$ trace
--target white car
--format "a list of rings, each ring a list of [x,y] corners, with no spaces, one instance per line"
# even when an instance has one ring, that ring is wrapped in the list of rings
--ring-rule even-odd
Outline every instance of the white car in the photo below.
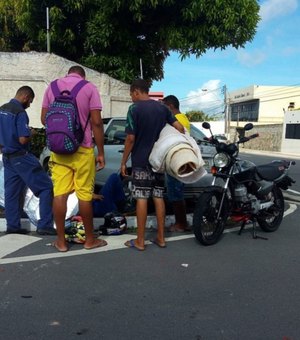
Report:
[[[121,160],[124,149],[124,143],[126,136],[125,130],[126,120],[125,116],[117,118],[113,117],[111,118],[103,118],[105,136],[104,137],[104,142],[105,160],[106,164],[105,168],[97,172],[95,182],[99,186],[103,186],[109,176],[113,173],[119,173]],[[216,151],[212,145],[205,141],[205,135],[198,129],[195,126],[191,125],[191,135],[196,141],[200,148],[203,160],[205,161],[207,171],[209,172],[212,165],[213,157]],[[203,188],[204,187],[210,184],[211,180],[210,176],[204,176],[201,180],[195,183],[185,185],[185,197],[195,199]],[[40,156],[40,162],[45,170],[48,170],[48,163],[50,155],[49,149],[45,146]],[[130,178],[124,179],[124,184],[126,191],[130,190]],[[129,173],[130,173],[131,164],[129,159],[127,166]],[[95,147],[95,153],[98,151]]]

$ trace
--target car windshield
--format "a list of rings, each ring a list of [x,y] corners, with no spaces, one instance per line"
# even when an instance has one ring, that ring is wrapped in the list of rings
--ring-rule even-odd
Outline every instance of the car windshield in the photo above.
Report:
[[[206,137],[205,134],[193,125],[191,123],[191,130],[190,134],[196,141],[198,140],[202,140],[202,142],[205,138]]]
[[[107,145],[117,145],[124,144],[126,136],[125,130],[126,120],[124,119],[114,119],[110,125],[108,127],[105,132],[104,138],[106,146]]]

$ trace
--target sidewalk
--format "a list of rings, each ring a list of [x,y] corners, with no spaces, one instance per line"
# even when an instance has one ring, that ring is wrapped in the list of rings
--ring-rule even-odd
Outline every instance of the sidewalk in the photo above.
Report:
[[[240,148],[240,153],[252,154],[263,155],[271,157],[273,154],[275,158],[276,157],[294,159],[300,159],[300,153],[296,154],[294,153],[285,153],[272,151],[258,150],[249,149],[241,147]]]

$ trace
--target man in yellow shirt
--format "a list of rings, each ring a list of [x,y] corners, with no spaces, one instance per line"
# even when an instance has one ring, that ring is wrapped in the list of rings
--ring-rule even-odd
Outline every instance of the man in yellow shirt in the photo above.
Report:
[[[175,178],[167,174],[166,177],[167,189],[167,193],[168,199],[172,204],[173,209],[175,218],[175,223],[170,227],[170,231],[184,232],[189,230],[186,215],[186,206],[184,198],[184,184]],[[190,123],[188,119],[185,114],[181,113],[179,107],[179,101],[177,97],[173,95],[165,96],[162,101],[171,111],[177,120],[183,125],[186,130],[190,133]]]

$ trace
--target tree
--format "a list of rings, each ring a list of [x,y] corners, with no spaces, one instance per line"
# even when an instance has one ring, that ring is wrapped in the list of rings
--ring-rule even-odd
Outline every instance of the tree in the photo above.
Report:
[[[9,17],[6,33],[11,38],[6,41],[2,28],[0,34],[1,50],[30,50],[45,51],[46,39],[45,8],[50,7],[50,15],[51,27],[50,31],[52,52],[81,63],[123,81],[128,82],[140,75],[140,59],[142,60],[144,78],[150,81],[163,79],[163,63],[171,51],[179,52],[183,59],[193,55],[200,57],[209,49],[225,49],[228,45],[237,48],[242,47],[254,38],[259,17],[259,9],[258,0],[130,0],[10,0],[10,5],[2,5],[8,1],[0,0],[0,20],[1,28],[5,27],[5,18]],[[14,37],[18,40],[19,44],[13,45]]]
[[[186,112],[186,115],[189,120],[190,121],[194,122],[198,122],[214,120],[212,117],[206,114],[202,111],[195,110],[191,110]]]

